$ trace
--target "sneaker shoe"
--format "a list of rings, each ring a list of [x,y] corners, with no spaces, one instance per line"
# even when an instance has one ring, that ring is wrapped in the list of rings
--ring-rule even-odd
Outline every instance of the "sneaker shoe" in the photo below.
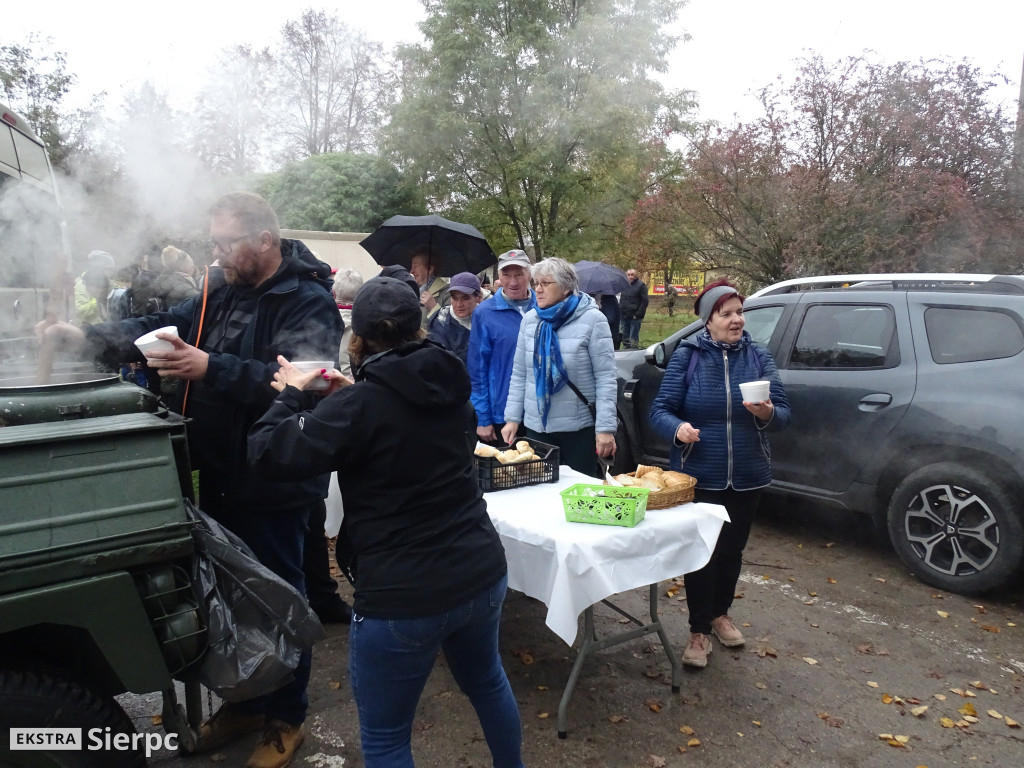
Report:
[[[727,615],[723,615],[713,619],[711,623],[712,631],[723,646],[730,647],[736,647],[743,646],[745,642],[744,637],[731,618]]]
[[[246,768],[284,768],[291,763],[304,739],[305,733],[304,724],[292,725],[279,720],[272,720],[266,722],[262,739],[260,745],[254,750],[245,764]]]
[[[710,635],[706,635],[701,633],[692,633],[687,647],[684,652],[682,661],[684,665],[702,668],[706,667],[708,662],[708,657],[712,651],[712,645]]]
[[[322,624],[350,624],[352,614],[351,607],[336,592],[332,599],[325,603],[311,606]]]
[[[196,748],[196,752],[214,750],[240,736],[257,731],[265,724],[265,715],[239,711],[228,703],[224,703],[211,717],[201,724]]]

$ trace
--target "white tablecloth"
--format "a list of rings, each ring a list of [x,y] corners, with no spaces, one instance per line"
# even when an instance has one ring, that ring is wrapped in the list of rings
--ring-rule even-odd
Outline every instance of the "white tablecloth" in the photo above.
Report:
[[[708,562],[727,514],[721,505],[691,503],[661,510],[647,510],[645,519],[634,528],[566,522],[560,492],[577,483],[597,483],[601,482],[561,465],[558,482],[484,494],[490,516],[506,550],[509,586],[547,604],[546,624],[570,646],[577,636],[578,617],[590,606],[610,596],[699,569]]]

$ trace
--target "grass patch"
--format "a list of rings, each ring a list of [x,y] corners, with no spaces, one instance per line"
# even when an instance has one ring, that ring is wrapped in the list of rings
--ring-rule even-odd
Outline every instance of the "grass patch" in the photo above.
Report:
[[[668,316],[664,298],[660,297],[652,297],[639,334],[640,347],[643,348],[660,341],[694,321],[698,317],[690,312],[691,301],[685,300],[677,300],[672,318]]]

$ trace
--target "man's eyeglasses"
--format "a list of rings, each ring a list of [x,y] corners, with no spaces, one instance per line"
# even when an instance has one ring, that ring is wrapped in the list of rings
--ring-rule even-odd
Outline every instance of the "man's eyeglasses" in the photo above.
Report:
[[[212,251],[221,253],[226,256],[231,254],[237,243],[238,243],[253,236],[249,234],[245,234],[237,237],[225,240],[217,239],[210,239],[209,243]]]

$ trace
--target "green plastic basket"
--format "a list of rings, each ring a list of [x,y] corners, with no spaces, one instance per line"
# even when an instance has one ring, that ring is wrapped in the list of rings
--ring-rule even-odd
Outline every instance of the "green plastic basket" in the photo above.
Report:
[[[591,484],[576,484],[561,492],[567,521],[633,527],[644,519],[649,489]]]

